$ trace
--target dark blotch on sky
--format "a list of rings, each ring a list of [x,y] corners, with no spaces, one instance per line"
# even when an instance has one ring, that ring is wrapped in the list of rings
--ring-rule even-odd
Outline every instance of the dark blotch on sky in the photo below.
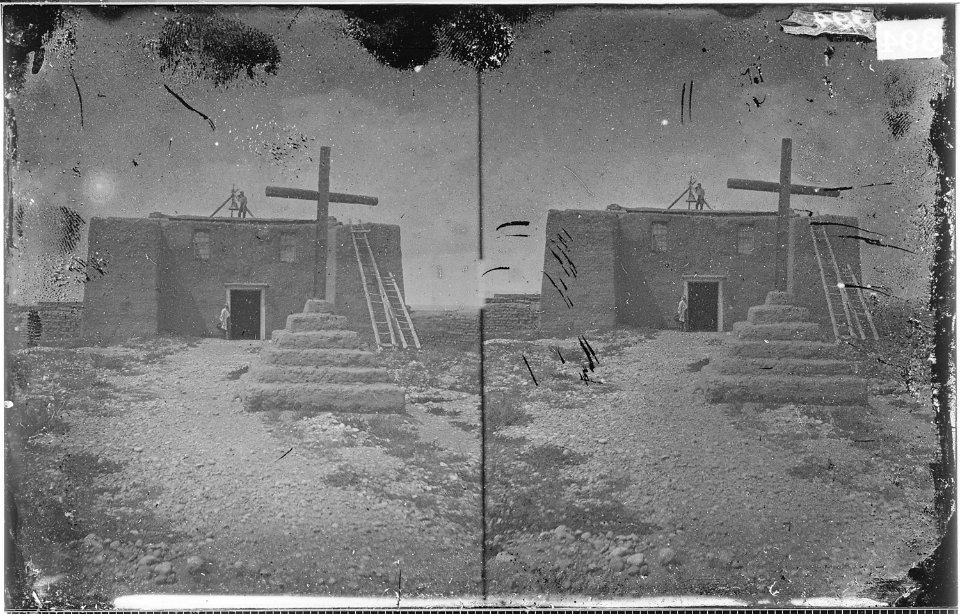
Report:
[[[269,74],[276,74],[280,61],[280,52],[273,37],[238,21],[224,17],[205,8],[201,9],[180,10],[178,17],[165,22],[161,32],[158,50],[164,69],[175,70],[184,66],[200,77],[212,79],[216,85],[224,85],[244,74],[250,79],[254,79],[258,68]]]
[[[531,16],[532,10],[526,7],[445,7],[441,6],[409,7],[380,6],[343,9],[347,21],[346,32],[383,65],[400,70],[412,70],[444,55],[457,62],[481,71],[499,68],[507,58],[513,45],[515,29],[525,23]]]

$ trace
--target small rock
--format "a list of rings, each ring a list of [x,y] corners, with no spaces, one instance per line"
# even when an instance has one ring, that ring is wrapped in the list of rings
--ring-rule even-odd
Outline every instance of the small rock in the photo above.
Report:
[[[142,557],[138,561],[138,567],[148,567],[158,562],[157,557],[151,555],[147,555]]]
[[[620,558],[627,554],[629,551],[628,547],[619,546],[614,548],[610,551],[609,557],[613,558]]]
[[[112,549],[117,550],[121,545],[121,541],[115,540],[110,543],[111,550]]]
[[[634,566],[639,568],[639,566],[643,565],[645,561],[645,557],[643,553],[636,553],[626,558],[625,561],[628,565]]]
[[[173,568],[173,564],[170,562],[162,562],[157,564],[154,570],[158,575],[166,575],[172,572]]]
[[[592,536],[590,532],[583,532],[580,537],[585,541],[589,541],[590,540]]]
[[[204,559],[199,556],[194,555],[187,558],[186,561],[187,568],[189,572],[194,573],[198,571],[202,568],[205,563]]]
[[[615,572],[620,572],[624,570],[625,566],[623,559],[618,558],[613,558],[609,566],[610,569]]]
[[[676,562],[676,552],[671,548],[667,547],[659,550],[658,556],[660,564],[664,566],[667,566]]]
[[[137,446],[133,448],[133,450],[134,452],[139,453],[143,452],[143,447]]]

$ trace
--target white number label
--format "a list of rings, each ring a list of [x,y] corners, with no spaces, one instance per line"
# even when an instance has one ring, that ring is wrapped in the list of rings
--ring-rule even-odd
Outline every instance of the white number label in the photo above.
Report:
[[[877,45],[877,60],[916,59],[940,57],[943,53],[943,19],[926,19],[924,20],[889,21],[881,21],[876,23]]]

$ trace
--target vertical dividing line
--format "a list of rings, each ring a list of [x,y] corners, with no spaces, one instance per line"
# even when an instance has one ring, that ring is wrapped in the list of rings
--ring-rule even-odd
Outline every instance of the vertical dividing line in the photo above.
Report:
[[[482,307],[479,312],[478,330],[480,367],[479,374],[480,398],[480,424],[481,440],[480,463],[481,551],[481,598],[486,601],[488,594],[487,563],[487,503],[486,486],[487,482],[486,467],[486,435],[485,402],[485,374],[483,334],[484,330],[484,313]]]
[[[477,127],[478,143],[478,156],[477,160],[478,178],[478,214],[479,258],[482,262],[484,256],[483,241],[484,241],[483,232],[483,173],[482,114],[482,74],[480,70],[477,70],[477,107],[478,123]]]
[[[484,320],[484,313],[481,305],[478,319],[480,408],[480,486],[481,554],[480,578],[482,599],[486,601],[488,594],[487,563],[487,540],[486,447],[485,391]],[[484,256],[483,243],[483,151],[482,80],[482,71],[477,69],[477,131],[478,213],[478,259],[482,261]]]

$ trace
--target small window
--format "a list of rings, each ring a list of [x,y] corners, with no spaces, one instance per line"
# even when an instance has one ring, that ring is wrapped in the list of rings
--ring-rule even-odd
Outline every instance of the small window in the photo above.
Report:
[[[664,222],[654,222],[652,225],[652,248],[654,252],[667,252],[667,224]]]
[[[297,245],[296,236],[293,234],[286,233],[281,235],[280,240],[280,262],[297,262]]]
[[[754,226],[743,225],[738,227],[738,233],[737,250],[739,254],[750,254],[754,252],[755,242]]]
[[[204,231],[195,231],[193,238],[194,246],[197,258],[205,261],[210,259],[210,236],[208,232]]]

